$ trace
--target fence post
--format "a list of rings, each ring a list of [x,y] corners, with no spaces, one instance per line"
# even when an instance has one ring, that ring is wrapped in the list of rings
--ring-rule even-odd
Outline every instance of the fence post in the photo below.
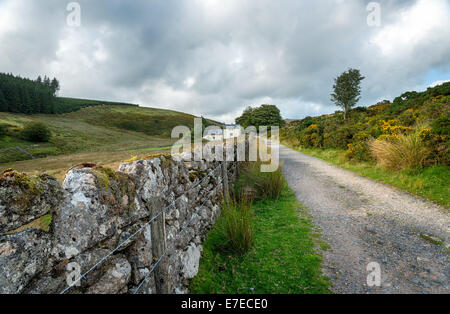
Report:
[[[166,241],[165,218],[165,213],[163,213],[151,223],[152,252],[154,259],[155,263],[159,257],[166,253],[167,245]],[[169,274],[168,269],[168,258],[167,253],[161,260],[156,267],[154,271],[156,290],[156,294],[170,294],[171,292]],[[163,203],[161,198],[157,198],[152,207],[152,216],[157,215],[159,211],[163,208]]]
[[[226,204],[229,204],[229,196],[230,198],[229,191],[228,170],[228,165],[226,159],[222,162],[222,168],[223,186],[223,191]]]

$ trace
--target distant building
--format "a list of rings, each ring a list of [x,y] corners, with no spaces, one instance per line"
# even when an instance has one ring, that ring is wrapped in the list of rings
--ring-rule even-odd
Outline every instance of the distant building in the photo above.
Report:
[[[239,125],[233,125],[229,124],[231,125],[225,125],[224,128],[224,139],[228,139],[240,137],[242,133],[241,126]]]
[[[203,138],[210,141],[222,140],[223,138],[223,130],[221,129],[210,129],[206,131],[206,134]]]
[[[240,137],[242,133],[241,126],[239,125],[233,125],[229,124],[231,125],[225,125],[222,130],[221,128],[210,129],[206,131],[206,135],[203,138],[210,141],[228,139]]]

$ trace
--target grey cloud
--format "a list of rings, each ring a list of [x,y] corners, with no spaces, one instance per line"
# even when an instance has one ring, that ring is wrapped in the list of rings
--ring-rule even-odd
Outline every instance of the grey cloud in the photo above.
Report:
[[[285,117],[299,117],[335,111],[329,99],[333,78],[349,67],[360,68],[366,77],[361,104],[369,105],[380,99],[391,98],[406,90],[422,88],[424,77],[431,67],[448,73],[450,66],[449,24],[442,24],[438,33],[432,28],[419,43],[393,43],[393,53],[383,54],[379,42],[385,43],[380,35],[391,25],[404,32],[399,16],[425,0],[380,1],[382,9],[382,24],[380,28],[369,27],[366,23],[368,1],[357,0],[351,1],[334,0],[312,1],[281,0],[225,1],[204,0],[108,1],[79,0],[82,10],[82,28],[69,30],[65,25],[65,2],[53,0],[3,0],[1,5],[13,1],[27,8],[26,10],[11,10],[11,14],[23,24],[15,30],[1,31],[0,68],[25,75],[55,74],[62,80],[62,93],[73,96],[99,98],[135,102],[148,106],[165,107],[230,121],[247,106],[269,101],[279,105]],[[445,9],[450,9],[445,0],[428,0]]]

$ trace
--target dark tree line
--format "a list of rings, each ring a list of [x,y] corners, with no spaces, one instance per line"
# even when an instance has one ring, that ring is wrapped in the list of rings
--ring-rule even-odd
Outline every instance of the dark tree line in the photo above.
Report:
[[[36,80],[34,80],[8,74],[0,73],[0,112],[24,113],[27,114],[43,113],[50,114],[55,113],[55,99],[60,87],[57,78],[51,79],[45,75],[43,79],[40,75]]]

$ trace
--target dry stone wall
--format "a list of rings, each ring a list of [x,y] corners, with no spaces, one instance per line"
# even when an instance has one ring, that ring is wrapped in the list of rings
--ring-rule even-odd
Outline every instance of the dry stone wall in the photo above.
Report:
[[[117,171],[88,164],[80,165],[69,170],[61,186],[54,178],[46,175],[32,177],[9,170],[0,175],[0,293],[22,293],[53,294],[62,292],[69,293],[108,293],[112,294],[131,293],[186,293],[189,280],[197,274],[202,248],[201,243],[220,215],[223,181],[222,161],[177,161],[170,157],[161,156],[150,160],[142,160],[122,164]],[[230,184],[237,175],[237,162],[227,162],[226,167]],[[86,273],[82,280],[76,280]]]

